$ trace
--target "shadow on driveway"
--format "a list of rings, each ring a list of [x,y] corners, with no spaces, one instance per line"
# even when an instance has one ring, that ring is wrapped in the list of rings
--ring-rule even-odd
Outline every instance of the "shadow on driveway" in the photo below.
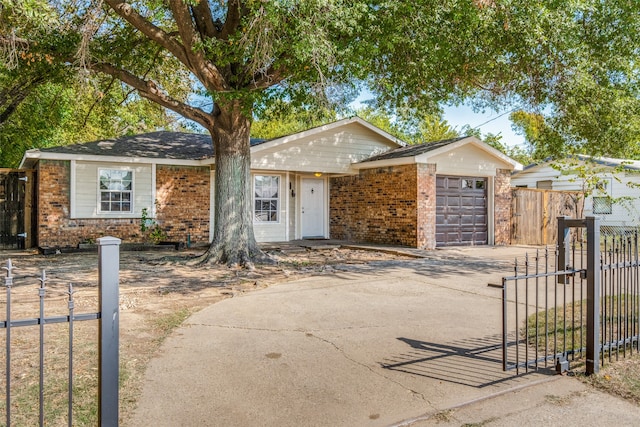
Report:
[[[393,356],[381,363],[382,368],[390,370],[480,389],[516,379],[513,372],[506,372],[502,370],[502,335],[493,335],[487,337],[464,339],[447,343],[441,343],[429,342],[402,337],[397,339],[406,343],[410,348],[407,352]],[[548,370],[547,374],[552,375],[556,372]],[[538,373],[545,373],[542,369]]]

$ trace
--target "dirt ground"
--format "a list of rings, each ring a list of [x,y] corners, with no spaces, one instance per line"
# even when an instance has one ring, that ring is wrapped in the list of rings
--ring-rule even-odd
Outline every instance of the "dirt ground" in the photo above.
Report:
[[[409,257],[387,252],[341,248],[337,245],[312,248],[289,246],[286,250],[274,249],[266,251],[278,262],[273,265],[260,265],[251,270],[221,266],[191,267],[185,262],[203,252],[203,248],[178,251],[120,252],[120,303],[121,419],[125,421],[134,407],[147,362],[156,354],[163,339],[189,315],[220,300],[269,286],[274,283],[292,280],[311,275],[334,273],[334,267],[341,264],[364,264],[375,261],[409,259]],[[7,267],[7,258],[12,257],[14,284],[12,291],[12,319],[38,317],[38,288],[43,268],[46,274],[46,316],[64,315],[68,313],[68,284],[72,284],[75,314],[98,312],[98,253],[70,253],[51,255],[0,252],[0,266]],[[37,355],[37,330],[12,339],[12,377],[37,384],[37,375],[32,373]],[[76,346],[82,348],[86,341],[95,342],[97,327],[94,322],[82,322],[95,324],[77,330],[75,336]],[[80,349],[74,357],[77,372],[92,372],[91,360],[95,355],[95,348],[84,357]],[[58,348],[64,353],[64,337],[47,346],[49,352]],[[64,365],[67,359],[62,358],[55,363]],[[86,425],[92,424],[90,415]],[[4,294],[0,300],[5,305]]]

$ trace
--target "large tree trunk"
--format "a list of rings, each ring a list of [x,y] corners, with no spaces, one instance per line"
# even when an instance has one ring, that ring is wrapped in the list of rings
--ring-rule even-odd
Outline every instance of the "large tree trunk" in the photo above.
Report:
[[[252,191],[250,168],[250,130],[251,122],[237,101],[231,101],[225,104],[218,104],[214,113],[214,124],[211,131],[215,152],[215,191],[213,240],[208,250],[201,259],[202,262],[222,263],[230,265],[252,266],[254,262],[266,262],[270,260],[259,248],[254,237],[253,226]]]

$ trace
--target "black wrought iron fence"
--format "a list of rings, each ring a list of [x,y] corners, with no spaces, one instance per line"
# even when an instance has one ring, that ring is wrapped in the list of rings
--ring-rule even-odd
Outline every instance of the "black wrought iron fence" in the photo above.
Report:
[[[73,285],[69,284],[64,291],[67,301],[65,315],[45,316],[45,304],[47,293],[52,291],[47,284],[49,280],[44,270],[34,286],[25,282],[19,285],[28,287],[37,297],[37,317],[14,319],[14,275],[14,266],[9,259],[4,268],[6,275],[4,282],[6,290],[4,303],[6,307],[6,319],[0,322],[0,329],[4,330],[5,361],[3,374],[5,397],[3,404],[6,427],[12,424],[12,411],[17,404],[13,401],[14,382],[19,382],[14,373],[14,363],[18,362],[12,353],[16,350],[12,334],[25,327],[38,327],[37,338],[22,345],[38,348],[38,366],[34,367],[37,372],[38,382],[37,386],[38,414],[33,414],[33,425],[37,416],[39,426],[47,424],[45,413],[45,386],[48,380],[46,373],[47,360],[45,348],[48,336],[46,330],[51,325],[63,323],[68,324],[67,369],[68,376],[66,385],[67,421],[69,426],[74,425],[73,407],[74,401],[74,334],[77,322],[97,320],[99,330],[97,343],[98,353],[97,379],[98,385],[97,395],[98,425],[117,426],[119,413],[119,390],[118,386],[119,374],[119,277],[119,251],[120,239],[105,237],[98,240],[99,247],[98,268],[99,274],[97,295],[99,311],[87,313],[76,313],[75,304],[75,291]]]
[[[638,338],[640,334],[640,264],[639,235],[637,229],[614,233],[603,231],[602,236],[601,271],[601,348],[603,360],[617,359],[638,350],[639,346]]]
[[[559,218],[558,246],[540,250],[515,263],[514,274],[503,279],[503,370],[527,371],[544,367],[554,368],[560,372],[567,370],[571,361],[583,360],[588,374],[596,372],[606,362],[639,350],[640,318],[640,288],[639,235],[637,230],[600,229],[598,219],[574,220]]]

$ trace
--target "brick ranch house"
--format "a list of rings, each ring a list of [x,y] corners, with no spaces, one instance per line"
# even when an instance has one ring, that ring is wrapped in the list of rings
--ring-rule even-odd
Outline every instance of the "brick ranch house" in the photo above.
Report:
[[[277,139],[251,141],[254,230],[258,242],[276,242],[307,238],[328,238],[400,245],[428,249],[449,245],[500,245],[509,243],[510,209],[510,174],[519,164],[476,138],[467,137],[414,146],[409,146],[357,116]],[[35,244],[41,247],[72,247],[108,234],[127,242],[142,242],[146,238],[139,229],[143,210],[157,222],[169,240],[202,244],[210,243],[213,218],[214,158],[210,137],[206,135],[170,132],[156,132],[147,134],[25,152],[20,168],[35,170]]]

